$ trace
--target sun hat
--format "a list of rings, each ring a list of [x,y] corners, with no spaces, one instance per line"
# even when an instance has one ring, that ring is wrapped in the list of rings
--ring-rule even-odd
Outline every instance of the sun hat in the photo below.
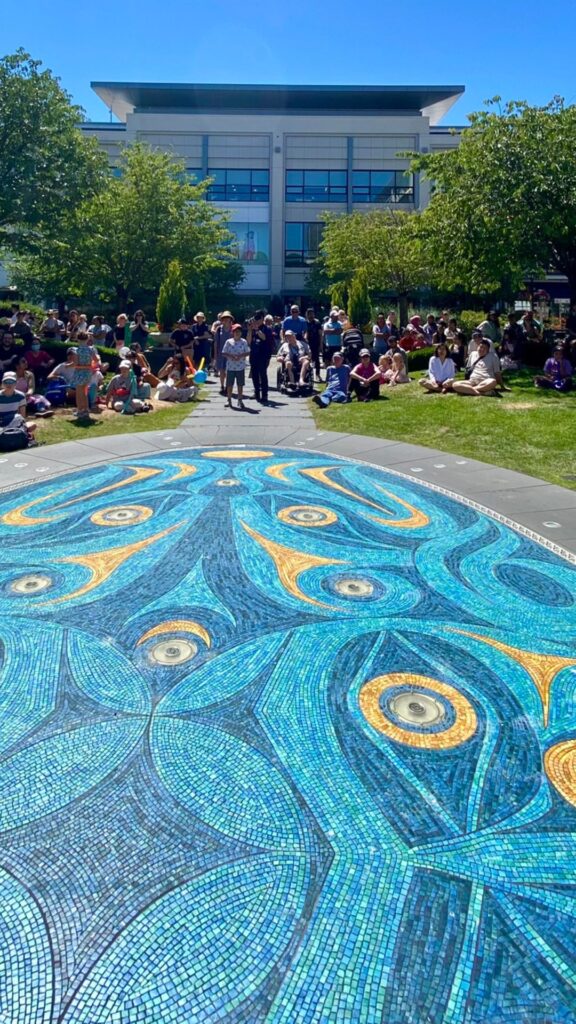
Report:
[[[232,320],[234,319],[233,315],[230,311],[226,310],[226,311],[222,312],[220,316],[220,320],[222,320],[226,318],[228,318]]]
[[[204,317],[202,318],[206,319],[204,312],[200,311],[196,313],[194,317],[195,321],[198,317]]]

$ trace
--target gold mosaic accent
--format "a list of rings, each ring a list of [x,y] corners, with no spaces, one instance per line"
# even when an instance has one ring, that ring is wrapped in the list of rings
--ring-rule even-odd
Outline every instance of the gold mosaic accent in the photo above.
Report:
[[[576,806],[576,740],[571,739],[557,744],[546,751],[544,757],[544,768],[550,781],[563,798],[572,805]]]
[[[95,589],[108,579],[116,569],[131,557],[186,524],[184,521],[143,540],[124,546],[111,548],[91,554],[66,557],[56,560],[61,563],[77,564],[89,570],[91,576],[89,580],[84,586],[73,592],[42,604],[56,604],[77,598]]]
[[[550,691],[556,676],[567,667],[576,666],[576,659],[552,655],[544,655],[523,650],[506,644],[491,637],[456,629],[450,629],[456,633],[473,638],[494,648],[505,654],[524,668],[534,683],[541,701],[543,712],[543,725],[547,726],[549,717]]]
[[[477,728],[477,717],[474,709],[466,697],[451,685],[432,678],[406,673],[391,673],[386,675],[378,676],[364,684],[359,693],[358,702],[363,715],[373,728],[396,742],[413,747],[430,750],[443,750],[459,746],[473,736]],[[443,731],[435,732],[420,732],[403,728],[391,720],[387,718],[380,705],[380,699],[387,690],[400,686],[408,686],[416,691],[421,687],[445,698],[450,702],[455,713],[455,721]]]
[[[204,641],[207,647],[211,647],[211,639],[209,634],[205,628],[195,621],[182,619],[163,622],[150,629],[137,641],[137,647],[152,638],[160,635],[178,633],[190,633],[197,636]]]
[[[275,564],[281,584],[295,598],[320,607],[332,607],[304,594],[298,586],[298,578],[302,572],[316,567],[332,565],[349,564],[340,560],[330,559],[303,553],[272,541],[252,529],[244,522],[240,521],[243,528],[269,555]]]
[[[135,525],[143,522],[149,519],[154,513],[153,509],[145,506],[137,505],[128,505],[126,506],[115,506],[100,510],[92,515],[90,519],[94,524],[111,528],[120,528]],[[125,512],[123,511],[136,513],[133,518],[121,519],[113,520],[109,518],[111,514]]]
[[[265,468],[265,473],[275,479],[285,482],[289,482],[289,479],[285,475],[283,471],[290,466],[295,465],[295,462],[289,461],[270,466]]]
[[[61,494],[61,491],[57,491],[40,498],[37,498],[10,511],[1,516],[0,521],[5,525],[17,527],[27,527],[54,521],[62,517],[59,516],[26,516],[28,510],[39,504],[47,502]]]

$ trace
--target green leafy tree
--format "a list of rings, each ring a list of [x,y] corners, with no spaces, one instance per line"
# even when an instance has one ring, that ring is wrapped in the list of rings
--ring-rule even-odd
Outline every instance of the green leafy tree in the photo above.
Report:
[[[350,319],[353,324],[363,330],[369,322],[371,317],[371,304],[366,275],[363,271],[357,271],[352,280],[349,293],[348,302],[348,314]]]
[[[0,59],[0,246],[4,252],[36,251],[46,238],[57,237],[72,208],[99,190],[106,179],[106,161],[96,141],[85,136],[77,126],[83,118],[83,109],[74,105],[55,77],[21,49]]]
[[[121,310],[134,290],[147,290],[155,293],[171,261],[178,258],[187,281],[203,279],[212,269],[227,265],[232,259],[230,248],[232,236],[226,227],[227,215],[205,200],[206,182],[192,186],[185,178],[183,165],[168,154],[152,149],[140,142],[123,149],[120,161],[120,177],[109,176],[104,189],[71,212],[66,226],[56,246],[45,246],[34,259],[17,260],[14,270],[16,283],[35,285],[35,292],[56,282],[68,294],[114,298]]]
[[[171,331],[174,324],[183,314],[186,306],[186,283],[182,271],[182,267],[178,260],[174,260],[169,263],[165,277],[160,286],[156,311],[157,320],[166,331]]]
[[[434,261],[436,281],[445,288],[463,287],[472,293],[492,292],[498,289],[509,295],[522,286],[527,272],[552,270],[567,276],[573,302],[576,297],[576,106],[565,106],[560,97],[543,107],[534,107],[522,102],[512,102],[501,108],[498,98],[488,103],[486,110],[469,115],[470,127],[463,132],[459,147],[447,152],[416,156],[411,166],[434,182],[434,194],[423,218]]]
[[[345,281],[351,283],[356,273],[361,272],[370,291],[389,291],[398,300],[401,322],[406,322],[409,299],[416,289],[430,281],[431,273],[428,254],[422,235],[420,214],[393,210],[379,210],[366,213],[358,212],[344,215],[326,214],[319,261],[329,279],[334,282]]]

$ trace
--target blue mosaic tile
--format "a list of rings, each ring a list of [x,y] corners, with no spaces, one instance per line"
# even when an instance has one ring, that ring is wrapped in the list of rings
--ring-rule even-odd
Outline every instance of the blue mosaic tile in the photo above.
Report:
[[[392,473],[314,452],[232,448],[183,450],[118,461],[0,496],[0,1016],[11,1024],[377,1024],[574,1024],[576,1008],[576,580],[573,564],[480,510]]]

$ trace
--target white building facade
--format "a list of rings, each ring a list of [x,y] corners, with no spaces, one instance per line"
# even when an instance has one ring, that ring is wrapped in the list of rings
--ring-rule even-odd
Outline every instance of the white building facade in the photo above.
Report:
[[[458,133],[438,124],[465,89],[460,86],[387,87],[196,85],[91,83],[118,123],[85,123],[82,130],[98,139],[113,167],[117,163],[122,145],[142,141],[182,159],[192,179],[213,178],[208,198],[229,212],[238,254],[246,273],[240,290],[265,297],[275,294],[291,301],[305,294],[307,273],[318,251],[323,211],[344,212],[392,207],[408,210],[424,208],[429,198],[429,186],[410,173],[405,152],[429,152],[458,145]]]

